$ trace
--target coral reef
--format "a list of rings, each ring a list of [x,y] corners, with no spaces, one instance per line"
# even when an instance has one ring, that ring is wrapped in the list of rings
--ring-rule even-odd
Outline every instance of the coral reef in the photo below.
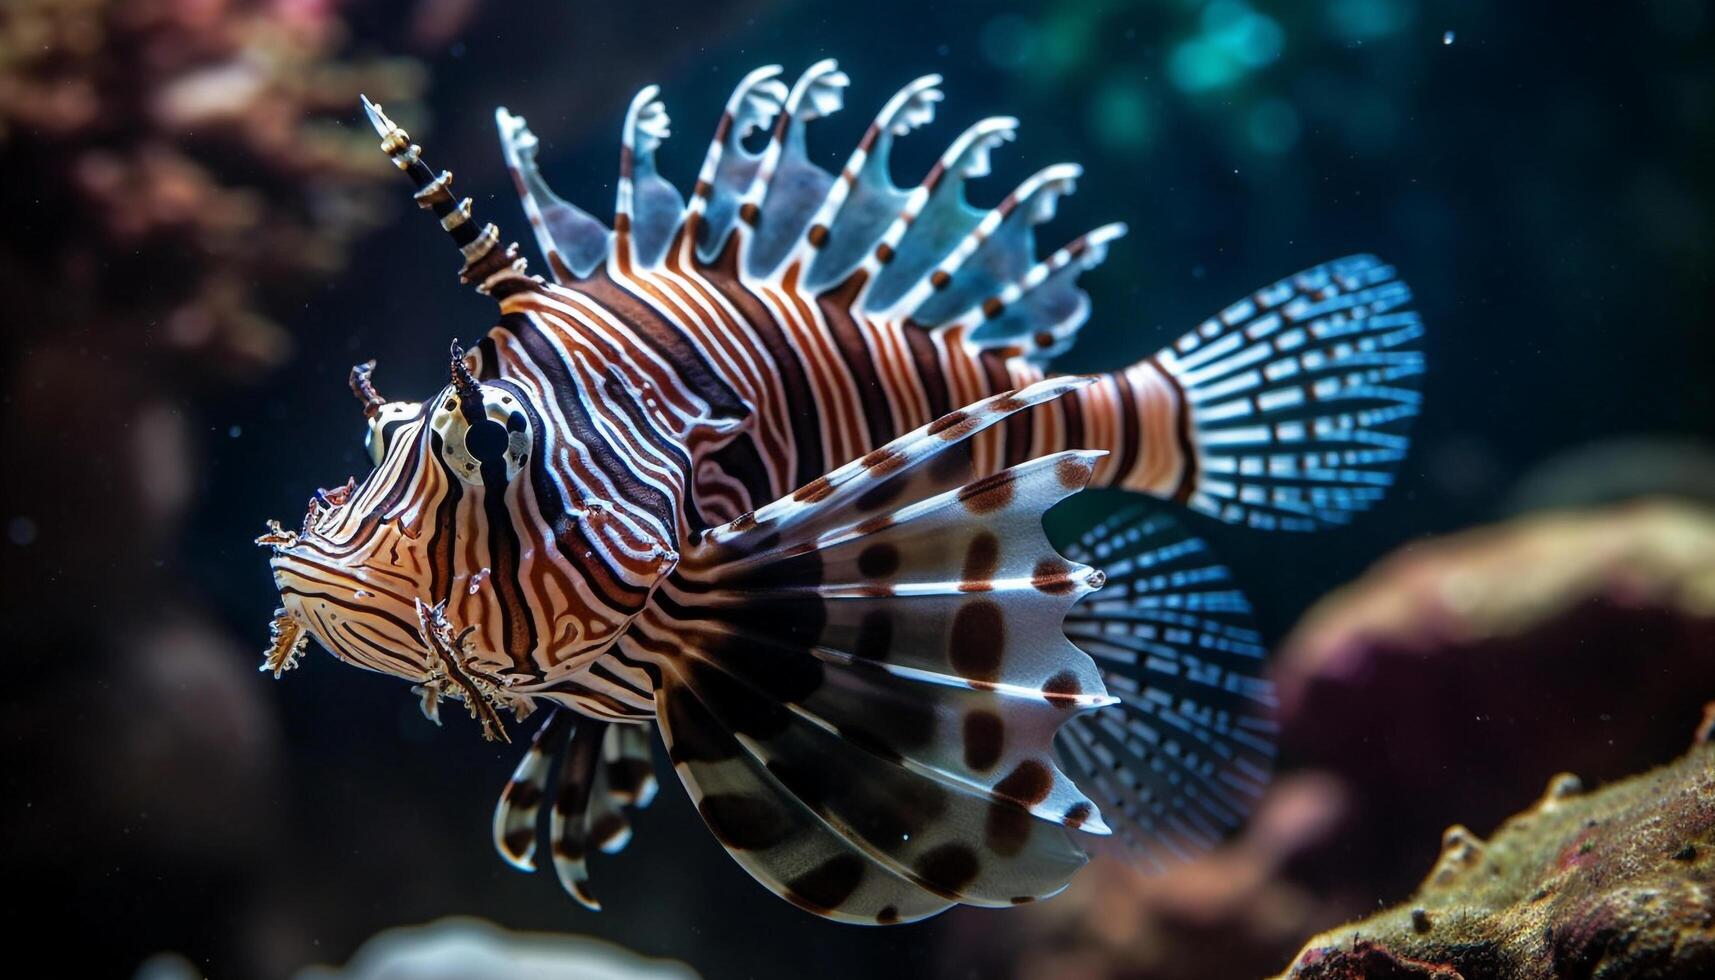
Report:
[[[1557,775],[1537,804],[1510,819],[1486,842],[1457,824],[1444,832],[1440,857],[1414,896],[1400,906],[1313,938],[1283,976],[1296,980],[1511,978],[1693,978],[1715,973],[1715,723],[1715,703],[1711,703],[1690,752],[1669,765],[1586,794],[1575,775]]]
[[[1312,864],[1303,874],[1318,891],[1348,890],[1352,897],[1404,894],[1433,853],[1434,834],[1454,818],[1480,829],[1493,828],[1556,771],[1570,768],[1594,782],[1613,780],[1678,752],[1676,733],[1695,724],[1715,679],[1715,512],[1699,506],[1659,498],[1579,510],[1543,512],[1405,547],[1311,609],[1282,646],[1275,663],[1286,755],[1334,775],[1350,792],[1351,808],[1342,842],[1350,864],[1340,869]]]
[[[332,115],[348,116],[359,88],[406,106],[422,87],[422,71],[409,59],[343,60],[345,32],[334,3],[270,3],[259,0],[17,0],[0,7],[0,161],[8,175],[4,200],[11,226],[0,242],[0,279],[38,290],[15,289],[11,302],[25,303],[20,325],[49,338],[70,330],[114,353],[167,346],[219,370],[249,373],[279,363],[290,349],[290,337],[269,317],[259,284],[272,290],[341,269],[347,244],[375,223],[378,184],[390,176],[365,132],[333,125]]]

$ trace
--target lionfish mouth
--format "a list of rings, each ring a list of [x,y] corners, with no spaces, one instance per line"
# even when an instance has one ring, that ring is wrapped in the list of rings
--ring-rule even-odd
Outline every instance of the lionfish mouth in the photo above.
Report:
[[[259,670],[279,677],[295,667],[312,637],[341,660],[394,674],[416,682],[413,690],[421,696],[424,715],[439,724],[438,704],[444,696],[463,701],[487,740],[511,741],[497,711],[507,707],[521,718],[530,711],[530,700],[508,691],[512,681],[481,666],[468,644],[476,626],[455,627],[447,618],[445,601],[433,605],[414,597],[415,636],[392,639],[410,650],[403,660],[397,650],[370,649],[375,656],[363,656],[344,646],[314,609],[316,602],[287,588],[293,576],[310,568],[332,571],[314,555],[317,549],[306,540],[315,521],[330,508],[341,506],[349,499],[351,484],[334,491],[319,491],[312,497],[302,532],[289,531],[272,519],[256,544],[273,549],[272,564],[283,601],[269,624],[269,643]],[[374,598],[367,590],[357,589],[353,598]]]

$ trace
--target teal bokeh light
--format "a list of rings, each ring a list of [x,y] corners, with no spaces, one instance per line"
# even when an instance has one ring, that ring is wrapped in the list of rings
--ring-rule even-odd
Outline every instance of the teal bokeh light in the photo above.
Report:
[[[1279,23],[1239,0],[1213,0],[1202,9],[1199,33],[1177,45],[1168,57],[1168,74],[1175,86],[1188,93],[1206,92],[1231,85],[1247,74],[1270,64],[1280,57],[1285,47],[1286,33]]]
[[[1329,0],[1326,9],[1329,26],[1335,36],[1348,41],[1362,42],[1400,32],[1410,26],[1416,15],[1415,5],[1407,0]]]

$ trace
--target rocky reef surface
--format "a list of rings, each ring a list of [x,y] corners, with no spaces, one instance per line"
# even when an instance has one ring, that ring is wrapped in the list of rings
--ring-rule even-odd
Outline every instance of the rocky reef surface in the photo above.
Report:
[[[1710,704],[1691,751],[1673,763],[1588,793],[1573,774],[1556,775],[1539,802],[1505,822],[1486,842],[1458,824],[1444,832],[1440,857],[1414,896],[1400,906],[1312,938],[1283,977],[1297,980],[1533,978],[1691,978],[1715,974],[1715,705]]]

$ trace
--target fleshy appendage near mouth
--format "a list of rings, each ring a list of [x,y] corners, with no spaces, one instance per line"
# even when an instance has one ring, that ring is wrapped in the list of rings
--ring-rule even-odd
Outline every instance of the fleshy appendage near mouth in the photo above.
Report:
[[[462,700],[488,741],[511,741],[498,712],[509,708],[520,721],[535,709],[531,698],[510,692],[513,679],[486,669],[469,649],[470,637],[478,631],[477,623],[457,628],[447,619],[445,601],[430,605],[418,596],[414,601],[416,635],[412,637],[410,670],[399,669],[405,665],[368,665],[416,682],[411,690],[421,697],[424,716],[439,725],[439,703],[444,696]],[[343,661],[357,662],[328,643],[330,639],[313,630],[299,602],[285,595],[283,605],[277,609],[269,627],[270,639],[260,670],[278,677],[297,666],[299,657],[313,636]],[[303,534],[284,529],[277,521],[268,521],[267,532],[255,540],[258,545],[274,549],[277,586],[282,558],[292,565],[305,560]],[[310,507],[313,516],[320,493]],[[343,495],[333,506],[345,501]]]

